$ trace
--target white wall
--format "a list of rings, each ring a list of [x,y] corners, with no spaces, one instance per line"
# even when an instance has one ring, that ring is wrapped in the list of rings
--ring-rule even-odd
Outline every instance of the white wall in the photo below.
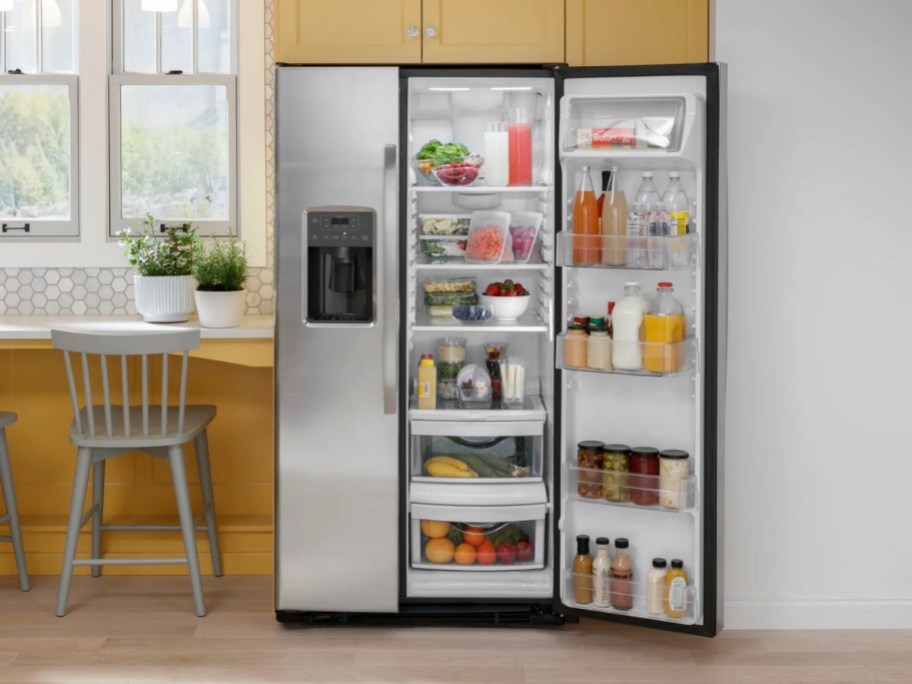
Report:
[[[726,450],[725,533],[726,627],[736,628],[912,627],[912,535],[909,530],[912,474],[912,365],[907,365],[912,335],[912,277],[907,277],[912,254],[912,2],[900,0],[717,0],[717,59],[729,64],[730,292],[728,431]]]

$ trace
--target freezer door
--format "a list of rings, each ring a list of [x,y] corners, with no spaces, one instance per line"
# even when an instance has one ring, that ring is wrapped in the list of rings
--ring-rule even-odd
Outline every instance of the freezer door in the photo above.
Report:
[[[647,297],[654,295],[658,281],[673,281],[675,295],[685,308],[688,363],[675,372],[652,368],[625,373],[612,370],[577,372],[576,361],[564,363],[562,346],[558,345],[555,386],[561,388],[555,444],[555,608],[557,612],[711,636],[721,630],[721,455],[725,368],[725,227],[719,211],[724,208],[723,129],[724,69],[714,63],[676,66],[560,69],[561,91],[557,151],[565,238],[558,240],[559,289],[565,316],[585,312],[605,313],[606,303],[623,296],[626,281],[638,281]],[[631,238],[603,238],[602,255],[590,263],[577,255],[572,230],[572,209],[576,185],[586,166],[598,186],[601,172],[617,167],[616,188],[624,193],[631,208],[644,172],[653,172],[660,194],[673,172],[679,174],[691,202],[689,234],[681,240],[691,246],[676,264],[675,242],[654,242],[658,262],[630,259]],[[690,476],[681,490],[665,490],[659,478],[636,478],[622,469],[607,475],[580,468],[578,443],[587,440],[689,451]],[[613,556],[616,538],[629,538],[634,580],[613,585],[590,576],[574,577],[573,569],[577,535],[589,535],[594,558],[596,537],[609,537]],[[675,587],[681,610],[669,616],[648,603],[647,578],[654,557],[682,560],[689,577],[686,587]]]
[[[398,72],[396,68],[336,68],[278,67],[277,72],[277,206],[276,245],[277,275],[276,350],[276,610],[288,611],[396,612],[398,608],[399,529],[398,506],[398,403],[396,370],[399,303],[397,291],[398,220],[397,215]],[[371,321],[352,323],[315,322],[307,313],[308,266],[305,217],[309,208],[345,207],[361,216],[376,215],[373,262],[374,292]]]

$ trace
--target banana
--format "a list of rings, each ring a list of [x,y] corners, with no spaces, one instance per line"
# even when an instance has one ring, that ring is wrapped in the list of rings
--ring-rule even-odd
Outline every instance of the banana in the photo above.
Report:
[[[425,469],[428,474],[434,477],[459,478],[467,478],[478,477],[477,473],[466,466],[465,469],[455,467],[451,464],[446,462],[437,461],[431,459],[425,462]]]
[[[444,455],[435,455],[426,461],[426,463],[432,462],[447,463],[456,468],[463,470],[468,470],[469,466],[463,461],[453,457]]]

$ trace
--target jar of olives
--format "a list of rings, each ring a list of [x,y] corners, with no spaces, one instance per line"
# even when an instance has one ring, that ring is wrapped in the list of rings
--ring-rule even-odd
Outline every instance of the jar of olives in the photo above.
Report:
[[[630,447],[622,444],[611,444],[603,447],[602,454],[602,497],[609,501],[620,502],[630,500],[630,491],[628,485],[628,473],[630,469]]]

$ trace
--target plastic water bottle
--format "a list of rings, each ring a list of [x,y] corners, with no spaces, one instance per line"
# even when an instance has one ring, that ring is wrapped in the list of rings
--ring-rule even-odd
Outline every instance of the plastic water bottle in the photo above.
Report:
[[[651,211],[661,199],[653,179],[653,172],[645,171],[642,175],[642,180],[637,192],[635,202],[643,204],[647,211]]]
[[[680,236],[691,232],[689,219],[690,203],[681,183],[679,172],[673,171],[669,173],[669,181],[666,187],[663,200],[672,220],[670,236]]]
[[[626,265],[630,268],[647,268],[649,264],[647,245],[647,238],[649,234],[649,212],[643,203],[636,202],[628,215],[627,222],[627,254]]]
[[[649,267],[655,269],[662,269],[666,267],[666,248],[670,231],[670,216],[666,210],[664,202],[659,201],[649,214],[649,230],[647,240]]]

